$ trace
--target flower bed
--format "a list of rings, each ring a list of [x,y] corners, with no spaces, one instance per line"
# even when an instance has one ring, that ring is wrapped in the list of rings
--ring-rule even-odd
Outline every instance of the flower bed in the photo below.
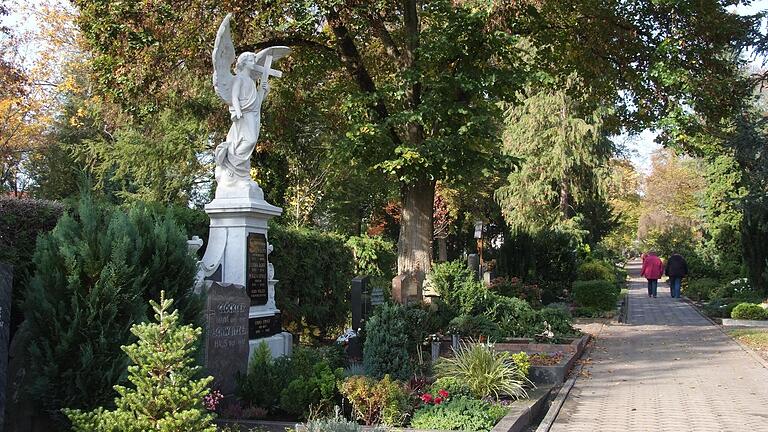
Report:
[[[529,372],[530,379],[537,385],[556,385],[562,383],[585,348],[590,338],[588,334],[576,339],[567,344],[509,343],[500,343],[495,345],[496,349],[511,352],[526,351],[531,357],[531,366]],[[550,364],[536,364],[537,361]]]

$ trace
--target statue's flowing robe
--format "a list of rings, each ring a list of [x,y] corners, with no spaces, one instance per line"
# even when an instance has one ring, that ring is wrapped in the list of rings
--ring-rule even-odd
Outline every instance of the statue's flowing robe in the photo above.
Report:
[[[258,140],[260,128],[260,120],[261,96],[254,81],[250,79],[244,79],[239,77],[236,79],[242,79],[239,98],[242,116],[239,120],[234,117],[235,112],[234,108],[230,106],[230,112],[234,120],[230,128],[225,141],[220,144],[216,150],[217,167],[221,167],[234,177],[230,180],[250,179],[250,158]],[[216,179],[221,182],[227,179]]]

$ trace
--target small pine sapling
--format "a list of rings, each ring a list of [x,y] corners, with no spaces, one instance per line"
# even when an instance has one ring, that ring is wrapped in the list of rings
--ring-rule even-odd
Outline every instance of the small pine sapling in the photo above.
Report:
[[[136,343],[121,347],[133,363],[128,369],[128,379],[135,387],[114,386],[119,395],[115,400],[116,410],[110,411],[100,408],[90,412],[64,409],[65,413],[72,423],[74,432],[216,432],[212,414],[206,411],[203,405],[203,399],[210,391],[208,387],[213,378],[194,379],[200,368],[194,365],[195,344],[203,331],[190,325],[179,326],[178,310],[168,312],[174,300],[165,299],[165,293],[161,292],[159,304],[153,301],[149,302],[155,312],[156,324],[151,322],[134,325],[130,330],[139,339]]]

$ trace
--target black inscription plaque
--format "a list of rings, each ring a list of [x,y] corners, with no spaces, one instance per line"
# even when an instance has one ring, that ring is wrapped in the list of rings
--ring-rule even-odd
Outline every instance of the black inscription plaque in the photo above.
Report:
[[[268,337],[280,333],[282,329],[281,322],[281,316],[279,313],[274,315],[264,317],[252,318],[249,319],[249,339],[256,339]]]
[[[267,248],[266,235],[259,233],[249,233],[247,240],[247,259],[246,263],[247,279],[247,293],[251,300],[251,306],[265,305],[268,300]]]
[[[206,316],[207,322],[205,348],[205,367],[209,374],[214,377],[214,386],[226,396],[233,394],[236,388],[235,378],[238,372],[245,375],[247,368],[249,351],[248,330],[248,318],[250,306],[250,300],[241,285],[224,285],[214,282],[208,292],[206,310]]]

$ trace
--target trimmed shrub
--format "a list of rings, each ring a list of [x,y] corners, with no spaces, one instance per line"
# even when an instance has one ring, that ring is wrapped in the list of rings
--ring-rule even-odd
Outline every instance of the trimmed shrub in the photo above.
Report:
[[[525,337],[532,336],[534,332],[536,313],[526,301],[519,299],[502,296],[491,293],[487,293],[482,299],[482,309],[477,313],[483,313],[500,326],[504,332],[506,336],[521,337]]]
[[[478,400],[460,397],[435,405],[427,405],[415,412],[411,424],[412,428],[435,430],[481,431],[490,431],[507,412],[507,408],[497,405]]]
[[[396,304],[385,304],[378,307],[366,323],[366,336],[364,344],[363,361],[366,374],[378,379],[382,378],[387,374],[396,379],[405,380],[410,376],[409,339],[409,333],[407,328],[407,316],[404,308]]]
[[[741,303],[734,307],[731,313],[731,318],[735,319],[752,320],[768,320],[768,312],[761,306],[757,304],[747,303]]]
[[[699,279],[691,279],[687,281],[687,284],[682,285],[682,294],[694,301],[703,300],[708,300],[722,284],[715,279],[707,278],[703,278]]]
[[[142,208],[134,208],[128,213],[105,206],[96,205],[87,197],[83,197],[75,213],[63,216],[53,231],[39,237],[34,259],[36,271],[22,306],[26,319],[25,328],[32,343],[28,346],[30,383],[29,393],[46,409],[55,412],[64,407],[88,409],[107,404],[114,398],[113,386],[123,381],[128,360],[120,348],[135,339],[130,333],[131,324],[145,320],[149,314],[147,300],[159,297],[161,289],[175,299],[182,322],[194,322],[199,318],[202,302],[191,291],[195,268],[195,261],[187,252],[186,239],[171,218],[154,215]]]
[[[285,328],[307,340],[327,339],[331,334],[338,334],[347,321],[350,308],[348,296],[350,283],[353,276],[354,263],[352,253],[341,236],[307,229],[288,228],[270,224],[269,240],[274,246],[274,251],[270,256],[270,262],[274,264],[276,277],[279,281],[276,291],[276,303],[281,312]]]
[[[612,264],[596,260],[592,260],[583,263],[578,267],[577,274],[577,280],[583,281],[602,280],[610,282],[616,281],[616,276]]]
[[[573,296],[574,300],[578,306],[594,309],[600,311],[609,311],[615,309],[619,293],[616,288],[615,283],[603,280],[592,280],[590,281],[578,281],[574,283],[573,290]]]
[[[410,415],[411,403],[410,395],[402,383],[392,380],[389,375],[385,375],[380,381],[364,376],[355,376],[347,378],[340,386],[341,394],[350,401],[355,417],[366,425],[382,424],[388,426],[402,426]]]

